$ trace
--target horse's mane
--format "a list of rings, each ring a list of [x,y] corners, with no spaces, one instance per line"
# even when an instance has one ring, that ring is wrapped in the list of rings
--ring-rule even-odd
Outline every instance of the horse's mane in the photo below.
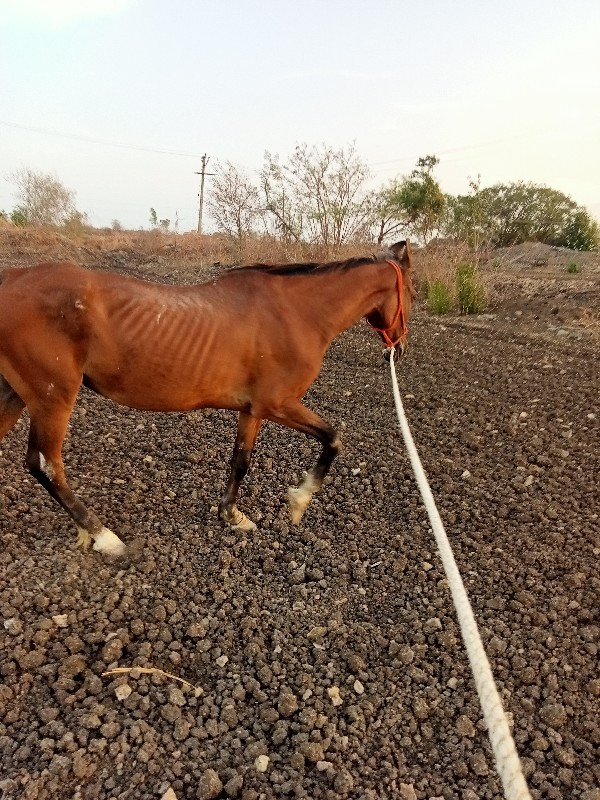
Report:
[[[283,265],[273,265],[258,263],[245,266],[238,266],[230,268],[227,272],[229,273],[247,271],[258,271],[272,275],[292,275],[313,274],[317,273],[321,274],[342,271],[346,271],[375,261],[376,257],[362,257],[360,258],[353,258],[342,261],[338,261],[322,263],[315,262],[299,263],[295,263]]]

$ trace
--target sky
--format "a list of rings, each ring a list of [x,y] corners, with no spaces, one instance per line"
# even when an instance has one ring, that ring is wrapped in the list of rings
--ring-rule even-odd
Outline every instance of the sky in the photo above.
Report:
[[[296,144],[348,147],[351,143],[372,171],[370,188],[378,189],[393,178],[410,173],[420,156],[435,154],[441,161],[434,174],[445,192],[463,194],[478,175],[482,186],[521,180],[544,184],[565,193],[600,219],[600,2],[593,0],[301,0],[0,0],[0,209],[11,211],[18,199],[9,175],[22,167],[54,175],[76,194],[76,206],[97,226],[148,227],[151,206],[161,218],[178,219],[179,231],[196,229],[201,158],[209,156],[208,169],[228,161],[254,181],[268,151],[286,161]],[[210,197],[210,177],[206,178],[206,198]]]

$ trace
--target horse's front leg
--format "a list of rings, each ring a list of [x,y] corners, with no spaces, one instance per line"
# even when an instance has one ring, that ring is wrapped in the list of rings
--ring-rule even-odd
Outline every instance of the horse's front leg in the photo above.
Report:
[[[323,449],[316,463],[308,472],[298,487],[290,487],[288,491],[289,506],[291,519],[294,524],[298,524],[311,501],[314,493],[320,489],[334,459],[340,450],[341,442],[334,428],[316,414],[305,407],[298,400],[268,414],[268,419],[304,433],[316,439],[322,444]]]
[[[240,484],[248,471],[255,443],[263,420],[240,411],[238,427],[230,468],[230,472],[225,491],[219,506],[219,517],[236,530],[251,531],[256,530],[256,525],[244,514],[238,510],[235,504]]]

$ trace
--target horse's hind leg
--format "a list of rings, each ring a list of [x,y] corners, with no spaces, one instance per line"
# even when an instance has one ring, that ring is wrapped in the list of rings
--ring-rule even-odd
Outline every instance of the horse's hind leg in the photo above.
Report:
[[[79,533],[77,544],[85,549],[94,541],[92,549],[114,555],[123,555],[126,550],[124,543],[112,532],[105,528],[93,511],[88,509],[67,484],[61,452],[72,405],[55,404],[50,407],[46,405],[42,408],[28,407],[31,420],[26,465],[33,476],[67,512],[75,522]]]
[[[256,524],[236,508],[235,502],[240,485],[248,470],[254,446],[263,420],[251,416],[240,411],[236,441],[230,467],[230,472],[225,492],[219,505],[219,517],[235,529],[245,531],[251,531],[256,529]]]
[[[16,394],[6,380],[0,374],[0,442],[17,422],[25,405],[21,398]]]
[[[271,411],[266,417],[270,420],[302,432],[318,440],[322,445],[323,449],[316,463],[308,472],[298,487],[290,487],[288,494],[290,513],[292,521],[295,525],[300,521],[311,500],[314,493],[320,489],[334,459],[340,450],[341,444],[338,436],[334,428],[300,403],[296,401],[276,410]]]

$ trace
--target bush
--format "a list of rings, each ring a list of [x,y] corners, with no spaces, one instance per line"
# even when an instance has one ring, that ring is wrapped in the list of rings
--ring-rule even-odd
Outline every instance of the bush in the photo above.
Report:
[[[579,273],[581,268],[580,267],[576,262],[571,262],[567,265],[566,270],[567,272],[572,274]]]
[[[473,194],[448,198],[448,211],[445,226],[445,235],[458,238],[474,245],[482,244],[489,247],[508,247],[528,241],[535,241],[582,251],[596,250],[600,243],[600,228],[589,212],[563,193],[545,186],[520,181],[481,189],[476,184],[472,184]]]
[[[450,290],[447,284],[442,279],[436,279],[426,283],[426,293],[427,303],[432,312],[437,315],[447,314],[450,310],[451,306]]]
[[[461,314],[473,314],[482,312],[486,306],[486,294],[483,286],[478,279],[476,267],[473,263],[465,262],[457,266],[455,275],[459,310]]]

